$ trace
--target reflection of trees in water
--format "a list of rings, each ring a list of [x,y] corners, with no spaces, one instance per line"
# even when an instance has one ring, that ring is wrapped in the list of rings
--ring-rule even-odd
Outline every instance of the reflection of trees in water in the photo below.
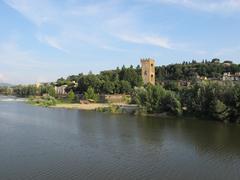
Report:
[[[216,122],[193,119],[188,118],[188,119],[161,118],[156,117],[140,117],[137,122],[139,133],[142,139],[146,142],[153,141],[151,142],[164,141],[166,138],[171,139],[175,139],[176,142],[181,143],[192,146],[198,154],[207,153],[213,153],[217,154],[222,155],[234,154],[238,156],[240,155],[240,143],[239,139],[240,135],[240,126],[235,124],[227,124]]]
[[[162,139],[161,132],[154,124],[150,125],[150,121],[142,121],[145,117],[140,117],[128,115],[115,115],[102,113],[88,112],[80,112],[79,117],[78,126],[79,142],[92,149],[94,147],[98,149],[98,151],[106,152],[119,158],[130,158],[128,159],[140,158],[139,156],[152,154],[150,153],[156,153],[156,152],[161,146]],[[146,124],[143,122],[149,122]],[[156,127],[154,131],[154,127]]]
[[[196,120],[190,121],[192,120],[188,120],[183,123],[182,124],[182,131],[185,135],[184,137],[191,142],[194,146],[197,152],[201,154],[202,153],[212,153],[222,155],[235,155],[240,156],[240,143],[239,139],[240,135],[240,126],[239,126],[235,124],[225,124],[217,122],[202,121]]]
[[[115,115],[91,112],[80,112],[79,116],[78,127],[79,135],[84,136],[88,136],[88,141],[97,141],[97,143],[109,143],[117,148],[128,146],[135,148],[142,148],[144,144],[155,146],[162,146],[164,142],[169,141],[169,140],[184,146],[189,146],[194,149],[195,152],[199,154],[212,153],[222,155],[234,154],[238,156],[240,155],[240,141],[238,140],[240,136],[240,126],[233,124],[225,124],[217,122],[196,120],[197,119],[180,119],[170,118],[150,117],[146,117],[122,115]]]

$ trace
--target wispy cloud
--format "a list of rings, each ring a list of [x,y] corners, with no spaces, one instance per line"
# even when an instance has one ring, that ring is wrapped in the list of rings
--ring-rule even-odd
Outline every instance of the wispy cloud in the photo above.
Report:
[[[57,38],[46,35],[40,35],[38,36],[37,37],[40,42],[41,42],[45,43],[50,46],[58,50],[62,51],[66,53],[68,53],[68,50],[64,49],[66,48],[63,48],[61,44]]]
[[[35,1],[21,0],[2,0],[9,6],[17,11],[30,20],[30,21],[39,26],[43,24],[54,20],[58,15],[54,8],[51,8],[52,6],[48,0]]]
[[[120,1],[111,0],[109,1],[102,1],[95,3],[87,3],[67,4],[70,6],[56,7],[47,0],[40,1],[36,2],[24,0],[4,0],[8,5],[23,15],[32,22],[38,26],[42,26],[38,29],[41,35],[36,37],[40,42],[45,43],[54,48],[64,52],[68,52],[65,47],[69,47],[70,44],[78,46],[78,44],[86,43],[108,51],[122,51],[122,49],[114,45],[114,37],[126,43],[142,44],[145,45],[156,46],[160,48],[172,49],[172,45],[169,39],[160,35],[152,35],[152,33],[138,31],[141,29],[139,23],[134,23],[139,20],[134,14],[137,9],[122,10],[119,6]],[[50,25],[57,32],[53,36],[44,30],[45,25]],[[129,32],[125,33],[126,28],[131,31],[131,36]]]
[[[141,44],[156,46],[160,47],[161,48],[171,49],[173,48],[171,44],[167,38],[163,38],[158,36],[144,35],[122,34],[118,34],[115,36],[117,36],[124,41],[132,43]]]
[[[231,12],[240,11],[240,1],[238,0],[141,0],[139,1],[143,1],[155,3],[161,3],[177,5],[183,6],[189,8],[205,11],[212,12],[216,12],[220,13],[227,12]]]

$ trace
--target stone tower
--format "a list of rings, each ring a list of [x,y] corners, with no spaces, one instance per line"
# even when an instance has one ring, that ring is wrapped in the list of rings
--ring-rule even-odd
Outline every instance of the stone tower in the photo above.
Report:
[[[142,73],[142,77],[144,84],[148,84],[149,83],[155,85],[155,60],[148,58],[150,59],[141,59]]]

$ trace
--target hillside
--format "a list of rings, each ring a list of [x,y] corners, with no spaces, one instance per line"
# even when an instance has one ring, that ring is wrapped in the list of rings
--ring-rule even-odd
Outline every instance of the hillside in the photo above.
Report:
[[[12,86],[12,84],[6,83],[0,83],[0,87],[8,87]]]

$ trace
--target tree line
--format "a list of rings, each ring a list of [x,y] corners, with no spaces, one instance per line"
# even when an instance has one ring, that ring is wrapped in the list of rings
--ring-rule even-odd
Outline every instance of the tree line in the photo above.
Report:
[[[94,74],[90,72],[89,74],[85,75],[84,74],[74,75],[70,76],[65,79],[61,78],[56,81],[56,86],[67,85],[66,91],[69,92],[72,90],[75,94],[83,94],[87,91],[89,87],[93,88],[94,92],[100,94],[129,94],[133,91],[134,87],[139,87],[143,85],[143,83],[141,75],[141,69],[138,65],[135,69],[133,66],[127,67],[123,66],[121,69],[117,68],[114,70],[107,71],[103,71],[98,74]],[[72,82],[77,82],[77,86]]]
[[[232,82],[220,82],[207,81],[195,83],[191,86],[187,87],[183,87],[176,91],[167,90],[160,85],[153,86],[149,85],[145,86],[147,87],[137,88],[132,98],[133,102],[138,104],[140,108],[140,112],[149,114],[156,113],[166,113],[179,116],[184,115],[188,115],[207,118],[213,120],[235,122],[240,122],[240,85]]]
[[[196,77],[199,76],[218,79],[222,78],[223,73],[225,72],[229,72],[232,74],[237,73],[235,72],[240,72],[240,66],[239,64],[235,64],[230,61],[225,61],[224,63],[220,63],[220,59],[214,59],[211,61],[203,60],[202,62],[198,62],[194,60],[190,62],[186,62],[186,61],[182,62],[182,64],[172,64],[165,66],[160,66],[156,67],[156,81],[159,82],[167,80],[196,80]]]

